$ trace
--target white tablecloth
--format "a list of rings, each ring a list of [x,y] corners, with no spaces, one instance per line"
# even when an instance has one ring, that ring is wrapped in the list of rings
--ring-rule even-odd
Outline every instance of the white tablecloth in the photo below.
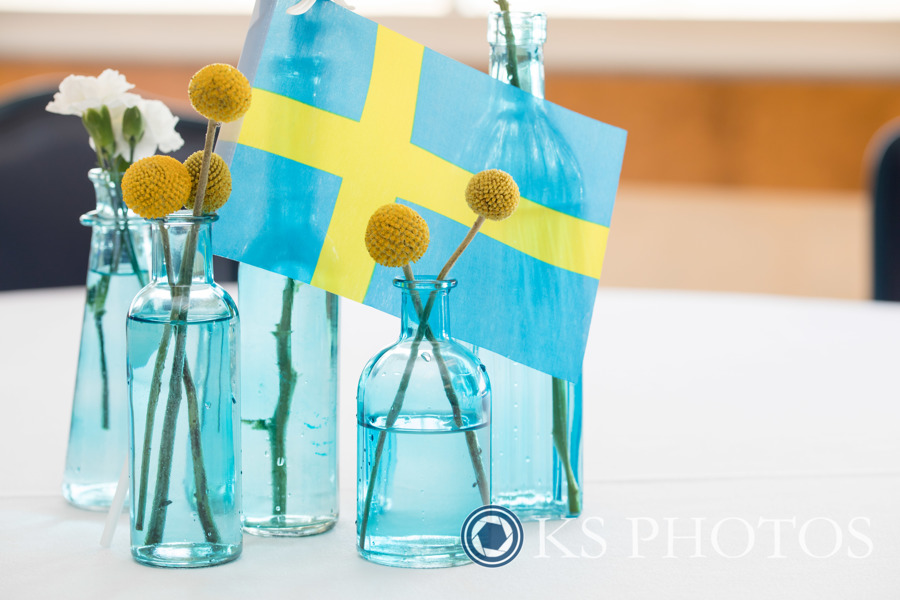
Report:
[[[247,535],[241,559],[209,570],[163,570],[138,566],[130,557],[125,515],[110,549],[98,546],[104,516],[69,507],[59,496],[83,303],[83,289],[0,293],[0,598],[350,598],[603,598],[607,599],[900,598],[900,381],[900,305],[729,295],[601,289],[585,363],[585,511],[578,521],[525,524],[525,546],[517,559],[499,570],[473,566],[426,571],[379,567],[358,557],[354,548],[355,383],[366,358],[397,336],[397,320],[345,301],[341,307],[341,520],[331,533],[304,539],[262,539]]]

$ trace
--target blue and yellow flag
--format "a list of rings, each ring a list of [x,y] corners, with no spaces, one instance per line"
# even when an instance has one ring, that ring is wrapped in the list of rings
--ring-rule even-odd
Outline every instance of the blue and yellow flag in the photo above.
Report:
[[[375,265],[364,246],[364,233],[370,213],[385,203],[398,202],[414,207],[428,222],[432,242],[424,258],[413,266],[416,275],[435,275],[476,219],[463,198],[470,175],[486,168],[504,168],[519,182],[522,199],[517,213],[504,222],[487,222],[450,274],[461,283],[452,294],[454,336],[571,382],[579,378],[625,145],[625,132],[554,105],[443,56],[331,2],[318,1],[309,12],[294,17],[284,11],[296,2],[259,0],[239,66],[254,86],[252,107],[240,123],[223,128],[217,150],[230,161],[235,183],[231,201],[221,209],[215,237],[215,253],[285,275],[396,315],[400,300],[391,280],[402,272]],[[509,162],[506,156],[518,153],[532,158]],[[543,147],[522,150],[536,139]]]

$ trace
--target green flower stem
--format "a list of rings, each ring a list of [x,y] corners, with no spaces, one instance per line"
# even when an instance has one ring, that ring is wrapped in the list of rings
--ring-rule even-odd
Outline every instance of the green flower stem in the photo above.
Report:
[[[122,218],[122,230],[116,235],[123,235],[125,242],[125,248],[131,267],[138,280],[142,289],[146,284],[146,280],[137,260],[137,257],[128,223],[127,210],[118,192],[121,181],[121,175],[117,168],[113,167],[112,171],[114,184],[111,194],[114,211],[117,220]],[[116,269],[112,272],[117,272],[118,264],[118,259],[115,259],[116,265]]]
[[[384,427],[379,433],[371,468],[363,511],[360,521],[359,546],[364,547],[376,479],[386,439],[386,432],[393,426],[401,411],[421,342],[427,335],[435,351],[435,357],[438,362],[444,388],[452,409],[456,426],[461,428],[462,422],[458,399],[453,388],[449,372],[437,346],[437,342],[430,330],[428,322],[436,297],[436,293],[431,293],[424,310],[417,292],[412,289],[412,294],[415,310],[420,316],[420,324],[410,348],[410,354],[393,402],[386,417]],[[488,504],[490,499],[488,483],[481,458],[482,453],[474,432],[466,431],[466,441],[483,504]],[[416,280],[410,268],[407,264],[403,267],[405,277],[410,281]]]
[[[507,0],[494,0],[501,10],[504,23],[507,52],[507,71],[509,83],[516,87],[521,87],[518,72],[518,62],[515,38],[509,8],[509,4]]]
[[[184,375],[187,331],[187,322],[190,287],[197,242],[198,226],[192,225],[187,238],[177,285],[172,287],[173,303],[170,321],[176,323],[173,327],[175,342],[169,388],[161,438],[157,471],[157,478],[146,541],[147,545],[157,544],[161,542],[166,519],[167,507],[171,502],[168,498],[170,483],[177,418],[182,397],[182,382],[186,383]],[[207,493],[205,489],[196,489],[198,509],[198,515],[205,510],[211,515]],[[195,423],[191,420],[189,407],[190,436],[199,435],[199,422]],[[203,469],[196,461],[196,456],[192,454],[195,476],[198,468]],[[208,540],[211,531],[215,531],[214,523],[212,529],[204,525]],[[145,450],[150,441],[150,437],[145,437]],[[170,251],[167,251],[167,259],[171,259]],[[159,356],[163,345],[161,341]]]
[[[172,370],[169,385],[169,393],[163,425],[156,486],[150,524],[146,540],[148,545],[160,542],[165,523],[172,466],[172,451],[174,446],[175,428],[181,397],[181,384],[183,380],[186,388],[193,385],[185,376],[185,357],[190,286],[193,274],[199,228],[198,224],[193,224],[189,230],[185,245],[177,286],[172,286],[173,304],[170,320],[176,323],[174,329],[175,345]],[[196,491],[198,514],[203,522],[207,540],[213,543],[218,542],[218,534],[213,521],[207,491],[205,487],[206,476],[197,472],[203,470],[202,456],[192,450],[195,481],[202,480],[204,484],[202,488],[198,485]],[[208,123],[197,193],[193,209],[193,216],[198,217],[202,215],[202,207],[208,175],[210,158],[217,124],[211,119]],[[199,419],[195,420],[190,417],[190,397],[188,401],[190,436],[199,443]],[[167,249],[167,265],[171,266],[171,252]],[[145,438],[145,444],[149,443],[149,438]],[[169,274],[170,287],[172,282]]]
[[[171,336],[171,326],[167,323],[164,327],[155,363],[151,384],[150,397],[148,402],[147,415],[145,422],[144,441],[142,455],[137,504],[137,512],[135,520],[135,530],[142,530],[146,511],[147,488],[149,475],[149,463],[151,455],[155,415],[158,403],[162,382],[162,373],[167,355],[169,343]]]
[[[207,541],[214,544],[219,543],[221,539],[213,518],[208,492],[208,484],[202,452],[198,393],[186,360],[183,367],[183,378],[187,399],[190,441],[195,489],[195,496],[198,515],[206,537]]]
[[[440,351],[438,343],[427,325],[426,336],[431,343],[447,397],[452,409],[455,426],[459,428],[463,427],[462,417],[458,398],[452,384],[452,380],[448,369]],[[484,505],[490,504],[490,491],[488,479],[485,472],[482,460],[482,452],[475,431],[465,430],[465,436],[468,450],[475,472],[477,485]]]
[[[443,386],[452,411],[455,425],[459,428],[464,427],[458,398],[452,384],[452,380],[449,371],[441,353],[438,341],[434,336],[428,324],[428,318],[432,310],[436,295],[432,292],[424,310],[422,306],[420,297],[416,289],[411,289],[411,295],[414,307],[420,318],[420,328],[424,329],[425,337],[431,343],[442,380]],[[489,484],[482,461],[482,452],[474,431],[466,430],[465,436],[471,460],[476,476],[476,481],[484,505],[490,503],[490,493]],[[469,233],[454,254],[447,262],[437,278],[442,281],[458,258],[471,241],[484,222],[484,218],[479,216]],[[407,264],[403,269],[405,278],[414,282],[414,274]]]
[[[566,381],[553,377],[552,382],[553,434],[554,444],[565,471],[567,480],[569,512],[577,515],[581,509],[581,495],[576,478],[572,469],[568,445],[566,403],[567,405]],[[507,52],[507,69],[510,84],[516,87],[521,87],[518,75],[518,63],[515,38],[507,0],[495,0],[503,14]]]
[[[171,322],[177,317],[174,305],[170,317],[170,322],[165,324],[155,361],[145,422],[144,441],[142,453],[141,468],[135,525],[136,530],[142,530],[146,511],[147,488],[149,475],[149,464],[152,447],[152,436],[154,428],[155,416],[162,384],[162,377],[171,337]],[[171,248],[167,231],[164,227],[160,227],[160,234],[165,255],[166,264],[171,266],[172,262]],[[167,268],[168,283],[171,289],[175,289],[174,279]]]
[[[165,327],[157,356],[151,389],[144,443],[144,460],[142,464],[142,483],[144,487],[140,494],[142,498],[139,504],[139,514],[146,500],[146,475],[143,471],[149,468],[154,416],[158,399],[163,367],[172,329],[174,329],[175,346],[169,383],[169,391],[163,423],[153,503],[151,510],[151,520],[145,543],[149,545],[161,542],[166,519],[174,446],[177,421],[181,398],[181,383],[183,379],[186,336],[187,300],[184,296],[184,285],[175,285],[171,271],[172,257],[168,234],[164,226],[160,225],[161,236],[166,257],[167,276],[173,297],[173,304],[170,316],[170,323],[175,323],[174,327],[168,323]],[[192,277],[193,265],[186,271],[185,261],[193,262],[193,252],[187,257],[189,244],[186,245],[178,284],[184,283],[185,276]]]
[[[565,469],[567,484],[568,509],[570,514],[575,515],[581,513],[581,494],[576,477],[571,465],[569,449],[567,402],[568,398],[566,381],[555,377],[552,380],[552,435],[554,446]]]
[[[363,514],[360,520],[359,547],[364,549],[369,516],[374,493],[374,488],[386,438],[386,433],[394,424],[399,415],[411,377],[412,371],[418,352],[419,345],[424,337],[424,328],[420,327],[411,345],[410,355],[392,404],[385,419],[385,426],[379,433],[369,478]]]
[[[197,217],[202,215],[202,207],[206,189],[208,184],[208,178],[211,158],[217,125],[214,120],[208,120],[200,172],[198,178],[198,185],[193,208],[193,215]]]
[[[277,361],[279,373],[279,395],[274,414],[269,424],[269,432],[271,452],[273,514],[286,515],[287,486],[286,435],[291,403],[297,380],[297,373],[292,366],[292,349],[291,344],[293,303],[296,285],[292,278],[287,276],[282,296],[282,308],[281,317],[273,334],[276,339]]]
[[[108,371],[105,348],[105,339],[102,320],[105,313],[105,308],[94,312],[94,321],[98,336],[99,348],[99,354],[102,390],[101,393],[101,428],[107,431],[110,427],[109,382]],[[109,276],[105,276],[103,281],[107,282],[106,288],[108,289]]]
[[[117,273],[120,265],[120,236],[124,236],[125,242],[125,249],[134,273],[138,278],[141,288],[146,284],[143,273],[138,264],[126,218],[123,222],[123,230],[119,229],[119,215],[121,204],[117,191],[119,175],[118,171],[111,170],[113,185],[110,193],[116,219],[116,230],[113,238],[114,244],[109,273],[101,275],[101,279],[96,283],[88,293],[89,302],[94,316],[94,320],[99,342],[100,364],[102,392],[101,401],[101,427],[105,430],[110,429],[109,418],[110,409],[109,402],[109,378],[105,345],[105,338],[102,320],[105,314],[105,305],[111,283],[111,275]]]
[[[475,222],[463,240],[442,268],[438,276],[438,280],[443,280],[454,265],[463,252],[473,240],[476,235],[484,223],[486,218],[482,215],[478,215]],[[416,297],[413,301],[417,301]]]
[[[164,420],[157,471],[157,481],[151,513],[151,520],[145,543],[151,545],[160,543],[164,532],[168,505],[172,503],[168,498],[170,485],[177,420],[182,398],[181,391],[183,382],[187,398],[189,432],[197,511],[207,541],[214,544],[220,542],[220,536],[214,521],[208,493],[208,484],[202,452],[198,394],[186,358],[186,321],[189,298],[187,294],[182,294],[179,303],[181,307],[179,313],[182,317],[175,326],[175,346],[172,371],[169,384],[169,393]]]
[[[105,345],[105,336],[103,326],[103,318],[106,312],[105,307],[111,281],[111,275],[118,271],[120,257],[119,246],[120,242],[118,228],[113,236],[113,250],[109,273],[102,274],[99,281],[87,292],[90,303],[98,338],[101,382],[101,428],[109,431],[110,421],[109,378]],[[111,196],[115,199],[115,192],[111,191]]]
[[[99,281],[89,288],[87,292],[87,302],[93,315],[95,327],[98,338],[101,384],[101,429],[109,430],[109,414],[110,410],[109,401],[109,381],[105,345],[105,338],[103,326],[103,318],[105,314],[105,305],[110,284],[110,274],[102,274]]]
[[[168,499],[174,451],[175,434],[181,399],[186,340],[186,325],[182,323],[174,325],[175,343],[172,371],[169,382],[168,400],[166,404],[157,469],[157,478],[151,510],[150,522],[145,541],[146,545],[153,545],[161,543],[167,515],[167,507],[172,502]]]

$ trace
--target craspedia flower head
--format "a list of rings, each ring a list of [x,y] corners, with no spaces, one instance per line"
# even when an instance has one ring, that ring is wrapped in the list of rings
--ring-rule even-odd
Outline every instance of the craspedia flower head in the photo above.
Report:
[[[488,219],[497,221],[506,219],[514,213],[518,206],[519,200],[519,189],[512,176],[502,170],[490,169],[475,174],[470,180],[466,189],[465,195],[468,206],[478,215]]]
[[[427,249],[429,242],[429,230],[426,222],[415,210],[400,204],[387,204],[377,209],[370,218],[365,232],[365,242],[368,252],[377,263],[389,267],[402,267],[420,259]]]
[[[217,154],[212,152],[209,168],[208,179],[203,202],[202,213],[207,214],[214,213],[225,204],[230,196],[232,188],[232,179],[227,163]],[[203,151],[197,151],[188,158],[184,163],[191,177],[191,190],[184,208],[192,210],[197,191],[201,168]]]
[[[250,107],[251,99],[251,87],[245,76],[237,69],[231,65],[216,63],[207,66],[199,70],[191,79],[189,85],[189,96],[191,103],[195,110],[208,119],[219,122],[232,122],[243,116]]]
[[[128,168],[123,176],[121,185],[123,200],[130,209],[143,218],[161,218],[180,209],[186,203],[191,187],[191,179],[187,169],[181,162],[170,156],[154,155],[137,161]]]

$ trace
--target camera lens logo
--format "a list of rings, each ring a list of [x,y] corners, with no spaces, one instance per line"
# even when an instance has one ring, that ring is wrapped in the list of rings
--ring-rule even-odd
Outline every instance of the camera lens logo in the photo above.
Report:
[[[498,567],[506,565],[516,557],[522,548],[524,540],[522,524],[516,515],[508,509],[495,505],[487,505],[473,511],[467,518],[462,527],[461,538],[464,551],[474,563],[487,567]]]

